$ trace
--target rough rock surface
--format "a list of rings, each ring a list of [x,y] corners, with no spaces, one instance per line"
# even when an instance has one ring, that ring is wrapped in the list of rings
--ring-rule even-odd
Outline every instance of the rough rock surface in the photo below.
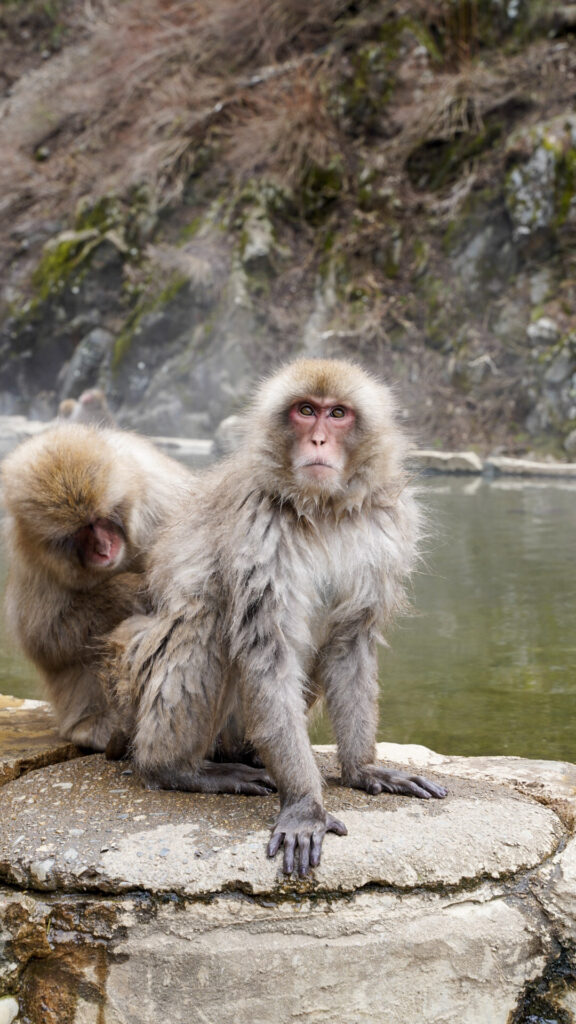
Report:
[[[572,463],[548,462],[540,462],[522,459],[513,459],[506,457],[490,457],[485,464],[485,471],[492,474],[501,475],[554,477],[559,478],[576,478],[576,464]]]
[[[449,452],[421,449],[415,455],[414,460],[420,469],[431,470],[436,472],[449,473],[482,474],[483,462],[475,452]]]
[[[54,727],[52,716],[48,707],[44,702],[7,697],[0,695],[0,785],[30,770],[77,756],[79,750],[73,745],[60,739]]]
[[[521,1024],[535,1019],[531,1001],[536,988],[539,1012],[570,1014],[576,1005],[575,968],[576,884],[576,765],[511,758],[448,758],[421,747],[380,744],[379,757],[446,780],[450,793],[445,801],[418,801],[388,796],[371,797],[338,786],[333,748],[316,748],[327,784],[326,805],[348,823],[348,837],[327,836],[322,864],[307,881],[282,876],[279,863],[265,858],[265,841],[278,804],[275,798],[248,798],[145,791],[127,763],[107,763],[100,754],[67,759],[74,750],[59,742],[43,706],[5,698],[0,713],[0,742],[6,783],[0,791],[0,875],[4,885],[0,890],[0,1021],[38,1024],[146,1024],[158,1021],[268,1024],[293,1021],[406,1024]],[[34,738],[34,755],[23,759],[21,741],[26,727]]]

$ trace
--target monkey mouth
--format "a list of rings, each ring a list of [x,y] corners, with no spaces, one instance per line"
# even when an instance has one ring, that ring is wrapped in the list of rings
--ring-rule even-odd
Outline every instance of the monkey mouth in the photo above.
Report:
[[[325,469],[335,470],[338,468],[327,461],[318,459],[305,462],[301,467],[305,469],[311,468],[315,468],[319,467]]]
[[[340,467],[326,460],[320,459],[312,459],[301,464],[300,471],[302,475],[301,479],[309,485],[323,487],[327,486],[332,487],[335,477],[338,478]]]

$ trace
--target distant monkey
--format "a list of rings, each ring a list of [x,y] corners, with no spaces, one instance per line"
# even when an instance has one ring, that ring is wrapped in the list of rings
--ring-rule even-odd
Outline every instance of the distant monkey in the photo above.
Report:
[[[65,399],[59,404],[58,419],[67,419],[73,422],[109,427],[116,427],[116,421],[109,408],[105,394],[101,389],[93,388],[84,391],[77,400],[73,399]]]
[[[147,610],[144,572],[149,549],[158,530],[191,475],[181,465],[156,450],[153,445],[136,435],[63,422],[24,442],[5,458],[2,467],[3,498],[7,514],[7,550],[10,566],[6,597],[7,618],[23,649],[43,674],[62,736],[82,746],[104,750],[117,723],[107,704],[98,677],[99,641],[126,617]]]
[[[61,401],[58,408],[58,419],[63,420],[72,420],[73,416],[78,404],[76,399],[68,398]]]
[[[284,846],[284,872],[291,873],[296,861],[301,876],[319,863],[325,832],[346,833],[345,825],[324,810],[321,778],[307,734],[306,709],[324,695],[337,740],[343,783],[375,794],[384,791],[426,798],[446,796],[443,786],[375,764],[377,712],[377,642],[380,630],[405,603],[404,584],[415,563],[420,517],[403,469],[406,443],[395,421],[391,392],[356,365],[341,361],[303,360],[286,367],[258,389],[243,428],[244,443],[234,456],[210,470],[159,538],[153,553],[149,582],[157,614],[128,621],[115,633],[119,660],[117,697],[126,717],[136,712],[132,745],[136,765],[149,786],[209,792],[223,788],[215,770],[208,774],[203,760],[230,725],[253,745],[277,784],[281,809],[267,849],[272,857]]]

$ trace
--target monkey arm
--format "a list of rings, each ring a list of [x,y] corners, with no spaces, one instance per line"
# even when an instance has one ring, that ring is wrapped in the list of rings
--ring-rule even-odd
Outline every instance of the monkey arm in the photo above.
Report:
[[[104,632],[136,608],[143,607],[144,576],[132,573],[123,573],[105,579],[90,590],[68,590],[46,582],[41,573],[12,580],[9,596],[12,604],[11,620],[18,632],[23,649],[41,671],[53,706],[61,735],[80,746],[98,750],[105,750],[112,733],[119,728],[119,718],[108,702],[105,688],[102,684],[103,660],[101,641]],[[21,593],[27,584],[28,604],[22,601]]]
[[[375,740],[377,724],[378,698],[376,638],[371,612],[367,611],[362,617],[338,624],[338,629],[320,653],[319,659],[320,671],[328,709],[336,735],[344,785],[364,790],[371,794],[387,792],[428,799],[432,797],[443,798],[446,794],[446,789],[422,777],[386,768],[375,763]]]
[[[120,729],[120,720],[114,710],[109,706],[97,672],[92,667],[76,663],[58,671],[44,672],[45,680],[58,724],[58,730],[62,736],[78,746],[100,751],[106,749],[112,735]]]
[[[303,679],[293,644],[287,644],[276,611],[277,606],[273,584],[265,585],[262,598],[249,604],[250,614],[245,615],[234,639],[240,673],[242,704],[248,738],[261,755],[276,783],[280,797],[280,812],[268,844],[268,855],[273,858],[283,846],[283,871],[289,875],[294,870],[296,855],[299,875],[304,876],[320,862],[323,838],[328,831],[341,835],[347,834],[345,825],[327,812],[323,806],[321,778],[308,737]]]

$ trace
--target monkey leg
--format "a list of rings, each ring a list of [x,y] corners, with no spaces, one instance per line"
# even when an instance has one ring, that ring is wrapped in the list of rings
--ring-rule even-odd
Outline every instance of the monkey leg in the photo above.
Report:
[[[365,623],[355,621],[346,628],[339,626],[338,636],[321,651],[319,663],[328,709],[336,735],[344,785],[364,790],[373,795],[385,792],[417,797],[424,799],[445,797],[448,792],[445,788],[420,776],[386,768],[375,763],[376,757],[375,742],[377,722],[378,694],[376,645],[370,629]]]
[[[266,795],[276,788],[265,770],[244,764],[228,762],[215,763],[207,759],[227,715],[231,699],[226,666],[222,660],[222,646],[217,615],[200,602],[195,617],[172,620],[151,619],[130,650],[136,670],[136,688],[140,695],[139,706],[132,747],[134,760],[144,781],[149,788],[179,789],[198,792]]]
[[[239,708],[234,708],[218,734],[214,747],[209,754],[210,760],[217,762],[233,762],[248,765],[254,768],[263,768],[264,764],[260,756],[246,738],[246,733],[243,719]]]
[[[118,716],[108,704],[97,675],[80,666],[75,666],[57,673],[46,674],[46,682],[50,701],[52,705],[60,734],[66,739],[79,746],[97,751],[105,750],[112,736],[120,727]]]

